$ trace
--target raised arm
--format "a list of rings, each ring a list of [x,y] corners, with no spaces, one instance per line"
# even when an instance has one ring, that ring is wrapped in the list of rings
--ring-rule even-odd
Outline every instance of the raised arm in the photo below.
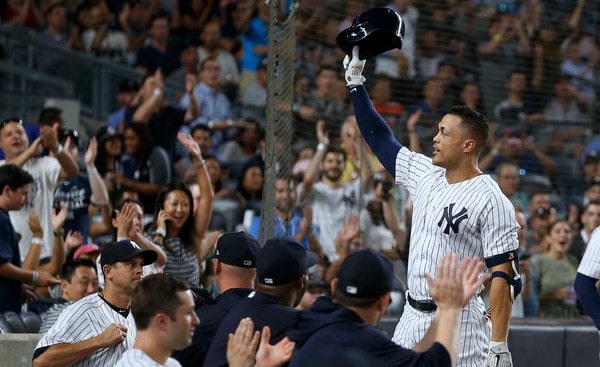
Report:
[[[211,219],[214,199],[214,194],[208,172],[205,166],[205,162],[202,157],[200,148],[189,134],[178,133],[177,137],[180,143],[185,147],[189,154],[196,169],[197,177],[197,181],[200,191],[200,197],[197,211],[194,214],[195,227],[194,239],[197,249],[197,254],[202,254],[201,244]]]
[[[371,149],[386,169],[393,175],[395,174],[395,162],[397,154],[402,146],[395,138],[391,129],[387,123],[382,117],[374,108],[367,92],[362,83],[366,80],[362,75],[362,71],[364,67],[365,61],[359,59],[359,47],[354,45],[352,58],[346,57],[344,61],[344,66],[346,70],[346,80],[349,91],[350,98],[354,107],[354,111],[360,131]]]
[[[70,137],[68,137],[66,143],[67,147],[62,146],[59,142],[57,137],[58,123],[55,123],[53,127],[47,126],[42,126],[40,130],[40,134],[42,145],[50,150],[58,161],[61,167],[59,175],[59,182],[76,176],[79,172],[79,168],[76,161],[68,151],[69,145],[73,143]]]
[[[329,144],[329,140],[324,128],[325,122],[322,120],[318,120],[316,126],[316,132],[318,140],[318,145],[303,176],[302,188],[299,198],[299,202],[304,202],[311,191],[320,171],[320,165]]]
[[[84,157],[85,164],[92,193],[91,198],[92,203],[98,206],[110,205],[109,194],[104,181],[100,175],[95,165],[95,161],[97,154],[97,142],[96,137],[91,137],[87,150]]]

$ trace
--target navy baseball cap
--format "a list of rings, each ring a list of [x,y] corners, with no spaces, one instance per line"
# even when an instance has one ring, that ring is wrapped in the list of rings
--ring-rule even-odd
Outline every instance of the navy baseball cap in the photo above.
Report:
[[[402,284],[394,275],[393,265],[389,259],[379,252],[368,249],[352,252],[345,258],[340,267],[337,274],[338,284],[337,289],[345,295],[351,297],[363,298],[378,297],[383,295],[393,290],[403,290]]]
[[[293,238],[289,237],[281,237],[267,240],[265,244],[258,252],[256,261],[257,275],[257,281],[262,284],[269,285],[283,285],[298,279],[307,272],[307,269],[316,264],[319,260],[318,255],[305,249],[303,245]]]
[[[142,257],[145,266],[154,263],[159,255],[153,250],[142,250],[134,241],[128,240],[121,240],[108,245],[101,251],[101,266],[108,265],[127,260],[139,255]]]
[[[260,246],[257,240],[249,234],[243,231],[231,232],[221,235],[217,243],[216,252],[206,259],[218,259],[222,262],[233,266],[247,268],[256,268],[256,253],[260,250]]]

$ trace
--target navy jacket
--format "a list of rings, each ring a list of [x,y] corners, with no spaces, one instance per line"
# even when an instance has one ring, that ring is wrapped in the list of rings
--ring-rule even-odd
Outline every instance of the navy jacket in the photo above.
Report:
[[[417,353],[394,344],[382,330],[366,323],[354,312],[336,303],[325,297],[320,297],[315,302],[310,310],[301,314],[298,321],[287,333],[290,339],[297,343],[288,367],[321,366],[367,366],[371,367],[388,366],[451,366],[450,356],[445,348],[439,343],[434,343],[432,347],[423,353]]]
[[[277,300],[271,296],[254,290],[247,298],[241,300],[234,306],[223,320],[211,344],[205,359],[204,367],[227,366],[226,354],[228,338],[228,333],[234,333],[240,321],[246,317],[250,317],[254,323],[254,329],[261,331],[263,326],[268,325],[271,330],[271,336],[270,343],[273,344],[278,342],[285,337],[285,330],[296,322],[299,312],[298,310],[279,304]]]
[[[213,304],[202,305],[196,308],[195,312],[200,320],[200,324],[195,329],[191,345],[185,349],[173,352],[172,357],[178,360],[183,367],[194,367],[203,365],[210,344],[223,320],[228,313],[240,300],[245,298],[254,289],[240,288],[232,288],[224,292],[217,297]]]

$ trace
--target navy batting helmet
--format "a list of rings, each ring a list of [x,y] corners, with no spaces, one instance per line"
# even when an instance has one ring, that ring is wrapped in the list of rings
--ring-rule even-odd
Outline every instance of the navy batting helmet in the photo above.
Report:
[[[401,49],[405,30],[404,24],[400,15],[392,9],[383,7],[376,7],[366,10],[358,15],[351,26],[338,34],[336,41],[339,47],[347,54],[351,56],[353,47],[358,44],[359,48],[359,57],[363,60],[376,56],[386,51],[396,48]]]

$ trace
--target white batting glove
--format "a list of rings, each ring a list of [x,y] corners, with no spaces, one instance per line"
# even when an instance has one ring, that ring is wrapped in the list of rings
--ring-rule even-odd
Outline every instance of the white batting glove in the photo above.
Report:
[[[497,343],[497,345],[491,346],[487,358],[486,363],[486,367],[513,367],[513,364],[511,354],[508,349],[507,343]]]
[[[346,69],[345,75],[346,85],[351,86],[362,85],[366,80],[366,78],[362,76],[363,68],[364,70],[365,60],[360,60],[359,55],[359,47],[354,45],[352,52],[352,59],[347,54],[343,60],[343,64],[345,71]]]

